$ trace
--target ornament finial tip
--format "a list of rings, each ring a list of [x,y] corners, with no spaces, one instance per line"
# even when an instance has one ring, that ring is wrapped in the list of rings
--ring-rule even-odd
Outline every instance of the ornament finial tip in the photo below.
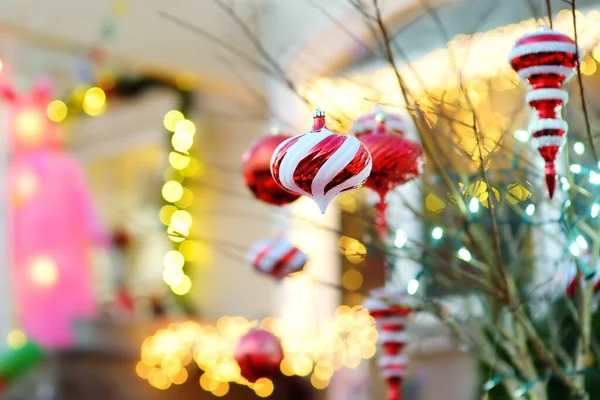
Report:
[[[313,113],[313,118],[321,117],[325,117],[325,113],[322,109],[318,108],[317,107]]]

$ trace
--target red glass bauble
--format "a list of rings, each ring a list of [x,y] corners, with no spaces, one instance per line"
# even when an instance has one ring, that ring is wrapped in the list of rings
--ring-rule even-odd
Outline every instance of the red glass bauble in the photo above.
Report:
[[[371,154],[373,165],[371,173],[364,186],[374,190],[380,197],[380,201],[384,201],[387,193],[398,186],[406,183],[416,178],[422,173],[424,162],[422,147],[418,144],[405,138],[388,133],[384,128],[383,130],[376,130],[373,134],[367,135],[362,135],[359,139]]]
[[[522,79],[528,81],[533,88],[559,88],[562,83],[567,81],[574,75],[577,63],[577,57],[578,53],[576,44],[572,39],[563,33],[545,28],[542,28],[538,31],[524,36],[516,42],[509,56],[510,64]]]
[[[252,329],[242,336],[234,349],[234,358],[240,367],[241,375],[250,382],[255,382],[261,378],[271,378],[278,374],[284,354],[279,338],[270,332],[262,329]]]
[[[288,191],[279,186],[273,178],[270,168],[270,161],[274,151],[282,142],[291,137],[283,134],[276,134],[259,139],[253,143],[243,155],[243,173],[246,184],[256,198],[270,204],[279,206],[288,204],[298,199],[300,195]]]

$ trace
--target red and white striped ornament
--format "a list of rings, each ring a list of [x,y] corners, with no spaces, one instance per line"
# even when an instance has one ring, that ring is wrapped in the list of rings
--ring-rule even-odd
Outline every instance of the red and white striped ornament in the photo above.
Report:
[[[372,166],[371,156],[366,148],[353,136],[334,133],[325,127],[325,113],[318,108],[313,115],[313,130],[307,133],[293,137],[281,143],[275,151],[271,160],[271,171],[274,179],[280,186],[289,191],[312,198],[317,204],[323,214],[328,205],[334,197],[340,193],[356,189],[362,185],[369,176]]]
[[[380,120],[382,115],[385,122],[385,127],[389,133],[395,134],[401,136],[407,131],[407,125],[405,119],[399,114],[384,111],[377,103],[372,112],[362,115],[355,120],[350,131],[358,137],[372,133],[375,131],[378,124],[378,115]]]
[[[287,239],[281,235],[276,237],[264,240],[257,243],[252,246],[247,255],[247,260],[257,271],[270,276],[276,279],[282,279],[291,274],[301,271],[308,261],[308,256]]]
[[[367,309],[376,322],[379,334],[378,341],[383,352],[378,359],[378,365],[382,375],[386,380],[388,387],[387,400],[401,400],[401,384],[406,372],[409,360],[402,352],[408,340],[407,335],[404,331],[408,318],[415,311],[415,305],[411,298],[401,291],[388,288],[380,288],[370,292],[369,296],[363,304]]]
[[[561,112],[563,107],[568,101],[568,93],[561,88],[563,83],[567,82],[575,73],[581,54],[574,41],[565,34],[542,27],[539,31],[524,36],[516,42],[509,55],[510,64],[522,80],[528,82],[531,88],[526,97],[527,103],[537,112],[528,128],[533,141],[545,162],[545,179],[550,198],[552,198],[555,190],[557,181],[555,165],[556,156],[560,149],[566,142],[568,124],[562,119]]]

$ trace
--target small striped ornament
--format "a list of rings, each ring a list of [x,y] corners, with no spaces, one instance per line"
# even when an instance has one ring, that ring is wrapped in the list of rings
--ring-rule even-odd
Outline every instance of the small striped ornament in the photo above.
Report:
[[[307,133],[293,137],[281,143],[275,151],[271,160],[271,172],[275,180],[280,186],[289,191],[312,198],[317,204],[323,214],[328,205],[337,194],[359,188],[369,176],[372,166],[371,155],[361,142],[353,136],[337,134],[327,129],[325,125],[325,113],[318,108],[313,115],[313,130]]]
[[[350,131],[358,137],[362,135],[367,135],[372,133],[375,131],[378,124],[378,116],[383,116],[383,120],[385,121],[385,126],[388,132],[402,137],[408,128],[405,119],[399,114],[384,111],[378,103],[374,107],[372,112],[362,115],[355,120]]]
[[[387,400],[401,400],[401,384],[406,372],[409,360],[402,352],[408,340],[405,329],[408,318],[415,310],[415,302],[403,292],[396,289],[386,288],[380,288],[370,292],[369,296],[363,304],[367,309],[376,322],[379,334],[378,341],[383,352],[378,359],[378,365],[382,375],[386,380],[388,387]]]
[[[561,110],[568,101],[568,93],[562,89],[562,85],[574,76],[577,65],[581,60],[581,51],[572,39],[566,35],[544,27],[536,32],[523,36],[516,42],[509,55],[509,62],[522,80],[529,83],[531,88],[526,97],[527,103],[537,112],[529,127],[532,140],[545,162],[545,179],[549,197],[553,197],[557,181],[555,165],[556,156],[566,141],[568,126],[561,116]]]
[[[247,261],[259,272],[280,280],[291,274],[301,271],[308,261],[308,256],[287,239],[281,235],[276,237],[264,240],[257,243],[252,246],[247,255]]]

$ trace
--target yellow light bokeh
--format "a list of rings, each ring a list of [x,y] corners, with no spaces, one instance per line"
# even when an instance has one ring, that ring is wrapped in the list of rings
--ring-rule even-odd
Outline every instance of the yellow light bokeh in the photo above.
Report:
[[[315,389],[322,390],[327,388],[329,384],[329,380],[325,380],[318,377],[317,375],[313,374],[311,377],[310,381],[312,385]]]
[[[177,295],[181,296],[186,294],[190,291],[192,287],[192,283],[190,278],[188,276],[184,276],[182,280],[178,284],[171,286],[171,290]]]
[[[98,87],[90,87],[86,92],[84,96],[83,102],[83,106],[91,110],[95,110],[100,109],[104,107],[106,102],[106,96],[105,91]]]
[[[178,227],[180,226],[184,226],[188,228],[192,225],[192,218],[191,214],[187,211],[183,210],[178,210],[172,215],[171,220],[171,224]]]
[[[163,271],[163,279],[166,284],[170,286],[174,286],[178,285],[182,282],[185,277],[185,275],[181,269],[169,268],[165,268]]]
[[[87,115],[92,116],[98,116],[102,114],[106,111],[106,103],[104,103],[101,107],[97,108],[93,108],[89,107],[85,102],[82,107],[83,110]]]
[[[190,161],[190,157],[189,155],[185,155],[177,152],[171,152],[169,155],[169,163],[174,169],[181,170],[185,168],[189,165]]]
[[[149,375],[149,373],[152,369],[152,367],[142,361],[139,361],[136,366],[136,373],[139,377],[143,379],[147,379]]]
[[[63,101],[59,100],[52,100],[48,105],[46,111],[49,119],[54,122],[60,122],[64,120],[67,116],[68,112],[68,107]]]
[[[162,195],[165,200],[169,202],[174,203],[178,201],[182,197],[183,193],[183,189],[182,185],[178,182],[174,181],[168,181],[163,185],[162,190]]]
[[[165,225],[169,225],[171,220],[172,215],[178,210],[178,208],[172,205],[164,205],[159,212],[159,218],[161,222]]]
[[[193,203],[194,198],[192,189],[187,188],[183,188],[183,193],[181,197],[175,204],[182,209],[190,207]]]
[[[194,136],[196,132],[196,128],[195,124],[191,121],[187,119],[185,119],[178,121],[174,129],[174,133],[181,132],[185,132],[189,133],[192,137]]]
[[[7,339],[6,339],[9,346],[11,348],[15,350],[22,348],[27,342],[27,336],[22,331],[17,329],[18,330],[13,330],[7,335]]]
[[[177,124],[184,119],[184,114],[177,110],[171,110],[166,113],[163,120],[163,123],[165,127],[168,131],[172,132],[174,131]]]
[[[174,149],[181,152],[186,152],[192,147],[193,143],[193,135],[188,131],[178,131],[176,130],[172,137],[171,142]]]
[[[151,370],[148,377],[148,380],[151,385],[160,390],[164,390],[168,389],[171,385],[171,381],[165,372],[159,369],[155,368],[156,369]]]
[[[363,275],[359,271],[350,269],[345,272],[342,277],[342,284],[344,288],[350,291],[354,291],[359,289],[363,283]]]
[[[187,241],[182,242],[179,247],[179,251],[183,256],[186,261],[192,261],[197,260],[200,256],[201,250],[201,246],[197,242],[189,240],[185,240]]]
[[[200,380],[200,386],[206,391],[212,392],[212,391],[216,389],[218,385],[218,381],[213,380],[207,373],[205,373],[201,375]]]
[[[270,379],[266,378],[259,378],[254,384],[254,390],[257,396],[262,397],[264,398],[269,396],[273,393],[274,387],[273,383]]]
[[[229,384],[226,382],[219,382],[216,388],[211,391],[214,396],[218,397],[222,397],[224,396],[228,393],[229,389]]]
[[[170,268],[179,269],[183,268],[184,264],[184,256],[178,251],[172,250],[167,252],[163,258],[163,264],[165,268]]]

